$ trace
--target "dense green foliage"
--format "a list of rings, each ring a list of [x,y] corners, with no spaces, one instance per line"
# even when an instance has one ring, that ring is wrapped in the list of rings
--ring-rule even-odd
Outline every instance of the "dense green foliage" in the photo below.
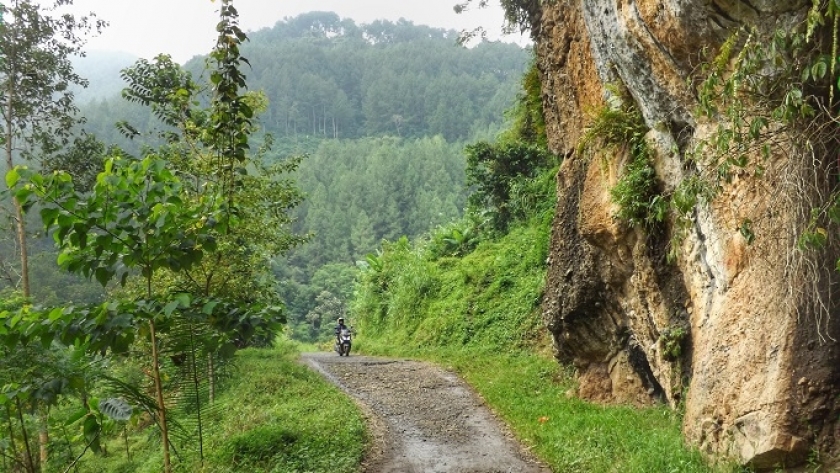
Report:
[[[363,275],[351,313],[364,339],[385,339],[397,346],[462,346],[512,348],[525,345],[528,339],[535,337],[539,326],[539,303],[541,299],[548,242],[548,218],[533,227],[524,226],[513,229],[509,239],[500,241],[487,240],[478,244],[475,250],[462,258],[446,257],[431,259],[427,247],[412,248],[406,238],[384,245],[381,256],[373,258]]]
[[[403,235],[413,238],[460,217],[466,204],[463,139],[492,137],[503,126],[505,109],[511,105],[530,53],[515,45],[485,42],[468,49],[456,45],[457,33],[408,23],[380,21],[364,26],[322,11],[279,21],[274,27],[252,33],[242,48],[253,66],[245,71],[249,88],[263,90],[268,103],[259,120],[260,132],[274,136],[273,149],[266,154],[267,163],[301,152],[307,153],[295,175],[305,199],[294,213],[296,233],[311,235],[309,243],[276,262],[275,273],[282,282],[281,296],[287,306],[289,322],[298,337],[313,340],[328,333],[321,328],[321,321],[337,317],[325,307],[345,307],[352,292],[356,263],[375,250],[382,240],[394,240]],[[129,150],[138,147],[117,132],[112,124],[120,117],[140,133],[154,129],[169,134],[173,129],[136,104],[107,99],[84,106],[86,129]],[[202,60],[194,59],[185,68],[197,73]],[[317,299],[335,297],[338,303],[323,305]]]
[[[524,179],[532,178],[551,162],[551,157],[544,147],[520,142],[505,142],[495,145],[482,142],[466,147],[467,163],[467,184],[475,187],[469,198],[470,210],[475,213],[487,212],[489,225],[492,230],[504,231],[515,218],[522,218],[530,205],[537,202],[526,202],[522,205],[516,206],[520,191],[519,187]]]
[[[310,190],[309,198],[300,208],[300,231],[315,231],[311,243],[291,253],[288,263],[277,268],[284,280],[282,293],[289,309],[289,318],[295,334],[306,339],[329,336],[329,329],[322,323],[343,313],[352,290],[351,275],[356,264],[367,265],[371,253],[384,241],[394,242],[402,236],[414,239],[434,228],[431,246],[438,256],[462,254],[473,248],[480,233],[504,230],[510,222],[550,211],[553,177],[543,172],[557,163],[545,149],[545,135],[536,67],[532,65],[522,82],[523,90],[508,116],[511,126],[493,144],[483,141],[467,147],[465,161],[460,145],[447,143],[440,137],[411,140],[387,138],[322,143],[316,152],[302,163],[299,173],[300,187]],[[459,220],[470,190],[469,217]],[[324,304],[317,301],[319,297],[323,300],[338,299],[338,303]],[[325,277],[328,272],[335,272],[337,277]],[[336,310],[325,311],[326,306]]]
[[[313,151],[312,139],[348,139],[387,135],[414,138],[439,135],[451,142],[467,139],[476,134],[499,128],[505,110],[510,104],[528,60],[528,52],[513,44],[485,42],[468,49],[457,46],[457,32],[416,25],[406,21],[379,21],[365,25],[358,25],[333,13],[313,12],[278,22],[275,26],[251,33],[250,42],[242,47],[253,67],[247,73],[248,88],[264,91],[271,105],[261,120],[265,130],[275,136],[281,149]],[[115,97],[88,104],[83,111],[89,122],[84,127],[109,143],[126,145],[112,127],[116,117],[123,117],[147,129],[154,124],[142,110],[126,105]],[[197,57],[186,65],[186,69],[198,73],[204,64]]]
[[[249,86],[266,91],[272,107],[265,120],[267,129],[280,138],[297,134],[344,138],[385,135],[416,137],[439,135],[450,141],[465,139],[474,132],[499,121],[513,94],[528,57],[520,47],[505,43],[482,43],[471,49],[458,48],[455,32],[416,25],[406,21],[393,22],[383,21],[357,26],[350,20],[342,20],[334,13],[313,12],[280,22],[275,27],[252,33],[252,43],[245,51],[259,67],[251,73]]]
[[[300,230],[315,232],[310,248],[298,252],[310,265],[319,266],[328,262],[354,263],[376,248],[382,239],[394,240],[403,235],[416,236],[459,217],[465,204],[463,157],[458,144],[450,144],[438,137],[407,141],[391,138],[323,142],[315,153],[302,162],[297,174],[299,186],[310,191],[298,214]]]
[[[509,127],[500,134],[494,143],[482,141],[466,146],[466,182],[470,194],[468,198],[468,213],[482,231],[504,232],[512,222],[527,220],[528,216],[548,211],[552,204],[554,191],[545,183],[546,176],[542,179],[533,179],[558,163],[557,158],[548,152],[546,131],[541,96],[541,85],[536,62],[532,64],[521,80],[521,89],[513,106],[507,113],[510,120]]]
[[[126,289],[110,292],[107,304],[87,306],[62,305],[48,309],[28,305],[0,312],[0,341],[7,357],[30,359],[27,350],[40,346],[56,359],[32,363],[45,368],[45,375],[11,368],[0,371],[0,401],[4,426],[3,459],[28,472],[48,468],[47,462],[68,471],[80,457],[50,455],[49,435],[65,425],[82,432],[67,441],[67,448],[103,454],[105,441],[113,435],[113,422],[140,421],[159,427],[163,471],[172,472],[172,453],[197,452],[199,459],[205,455],[203,420],[212,408],[223,368],[237,348],[243,348],[259,337],[270,343],[282,317],[271,281],[270,259],[300,241],[288,231],[288,211],[300,201],[300,194],[284,175],[296,169],[296,159],[268,165],[263,162],[264,148],[252,152],[249,138],[256,130],[253,117],[265,108],[261,95],[241,92],[245,85],[239,46],[247,38],[238,26],[238,14],[228,0],[222,0],[217,45],[210,56],[206,106],[198,99],[203,89],[166,56],[138,63],[122,73],[129,86],[123,95],[131,101],[147,107],[170,130],[157,136],[165,142],[160,147],[143,146],[139,159],[114,150],[97,176],[77,187],[71,174],[61,169],[45,176],[22,166],[11,169],[4,179],[10,194],[23,210],[35,209],[59,249],[58,263],[63,269],[96,280],[104,287],[114,280]],[[49,369],[63,360],[71,349],[83,375],[66,378],[74,370]],[[67,419],[50,418],[49,409],[62,403],[76,404],[78,410]],[[100,158],[104,148],[95,141],[79,141],[75,147]],[[40,445],[40,462],[34,460],[30,445]],[[98,389],[112,396],[102,399],[90,397]],[[126,122],[120,128],[132,135],[136,128]],[[89,369],[101,359],[106,370]],[[37,444],[30,441],[35,426],[39,432]]]
[[[297,361],[298,352],[294,345],[282,341],[276,349],[250,349],[237,352],[235,369],[218,396],[216,405],[205,420],[207,432],[206,447],[211,452],[202,463],[194,452],[183,451],[184,458],[175,471],[217,473],[279,473],[340,471],[352,472],[357,470],[367,438],[361,414],[351,400]],[[115,438],[107,444],[108,456],[86,454],[80,463],[79,473],[111,473],[120,472],[143,473],[160,472],[160,455],[156,443],[140,425],[129,425],[124,439]]]
[[[338,317],[337,313],[307,320],[307,314],[318,305],[315,299],[326,290],[344,305],[349,301],[357,262],[376,249],[383,239],[393,241],[403,235],[416,236],[437,225],[441,225],[459,217],[465,204],[464,179],[464,163],[459,146],[437,137],[412,140],[389,138],[324,141],[314,153],[302,161],[296,177],[301,188],[308,190],[308,196],[298,210],[296,228],[301,233],[313,232],[307,244],[293,251],[285,261],[279,262],[276,271],[283,282],[281,292],[288,309],[290,323],[297,334],[306,339],[330,334],[326,327],[319,330],[320,321]]]
[[[542,115],[538,87],[530,87],[527,74],[524,89],[513,111],[513,125],[496,144],[481,142],[467,147],[467,173],[473,186],[468,215],[456,223],[435,228],[426,239],[412,246],[406,237],[384,243],[380,252],[366,256],[351,311],[361,330],[369,330],[376,337],[384,337],[399,345],[472,346],[516,348],[533,336],[538,325],[537,316],[548,253],[548,235],[555,200],[554,179],[557,169],[544,145],[545,138],[542,120],[531,119]]]
[[[467,172],[473,185],[469,213],[460,221],[433,229],[428,237],[412,245],[406,237],[384,243],[380,252],[366,256],[351,311],[361,331],[369,331],[374,338],[385,338],[399,346],[460,346],[513,348],[527,345],[526,341],[534,336],[539,325],[537,316],[548,253],[548,235],[555,200],[554,179],[557,169],[544,146],[544,128],[538,128],[541,121],[528,119],[541,113],[540,102],[528,99],[540,93],[539,88],[526,87],[513,112],[513,125],[496,144],[480,142],[467,148]]]

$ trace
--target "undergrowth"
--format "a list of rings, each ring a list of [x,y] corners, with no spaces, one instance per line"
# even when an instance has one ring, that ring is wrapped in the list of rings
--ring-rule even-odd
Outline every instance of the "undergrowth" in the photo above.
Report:
[[[202,462],[197,458],[181,458],[174,471],[206,473],[256,473],[351,472],[358,471],[368,437],[361,414],[353,402],[311,370],[298,363],[299,347],[288,342],[282,342],[277,349],[248,349],[237,353],[238,368],[229,384],[230,389],[221,394],[217,401],[223,408],[213,410],[211,418],[206,419],[208,436],[204,450],[211,453]],[[125,455],[123,441],[108,446],[111,454],[104,456],[86,455],[78,471],[82,473],[159,472],[160,466],[159,439],[150,436],[147,430],[138,430],[128,435],[130,459]]]
[[[412,246],[406,239],[384,245],[382,253],[365,273],[357,289],[357,296],[352,307],[352,315],[355,327],[363,337],[387,339],[391,344],[417,348],[428,346],[488,346],[511,347],[526,346],[539,330],[539,311],[547,255],[549,218],[532,226],[518,226],[512,229],[509,238],[496,241],[480,241],[472,252],[462,257],[447,256],[436,258],[429,257],[434,251]]]

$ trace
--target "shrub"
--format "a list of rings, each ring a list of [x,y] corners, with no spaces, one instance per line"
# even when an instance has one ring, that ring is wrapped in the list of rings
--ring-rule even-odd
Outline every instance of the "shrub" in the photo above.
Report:
[[[522,188],[522,182],[537,176],[553,163],[552,155],[543,146],[517,141],[492,145],[484,141],[465,147],[467,159],[467,185],[474,186],[472,194],[468,197],[468,209],[475,214],[485,213],[488,217],[488,223],[491,229],[497,231],[504,231],[516,216],[511,207],[511,199],[512,189],[518,186]]]
[[[668,200],[659,193],[655,171],[645,156],[634,156],[625,168],[621,177],[610,192],[613,200],[619,207],[616,217],[629,222],[632,226],[649,225],[663,222],[667,216],[669,208]]]

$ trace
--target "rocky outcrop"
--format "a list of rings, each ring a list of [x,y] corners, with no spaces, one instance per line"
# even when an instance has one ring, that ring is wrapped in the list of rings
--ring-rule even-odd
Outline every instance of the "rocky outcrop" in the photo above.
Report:
[[[811,210],[810,194],[831,185],[825,173],[816,172],[812,158],[785,148],[766,157],[763,174],[735,173],[710,203],[697,205],[682,239],[675,239],[675,221],[653,228],[634,228],[616,219],[610,192],[628,159],[620,149],[580,153],[577,147],[593,111],[602,106],[610,93],[606,84],[621,84],[629,93],[650,129],[647,138],[656,155],[654,164],[663,194],[668,196],[686,176],[710,171],[702,158],[686,159],[686,152],[713,135],[717,124],[697,115],[696,76],[704,51],[714,53],[738,26],[749,23],[764,31],[787,27],[803,20],[812,2],[798,0],[559,0],[543,3],[533,30],[542,82],[547,129],[552,150],[567,157],[558,176],[558,204],[553,230],[544,311],[545,322],[554,336],[557,358],[573,363],[578,370],[581,396],[598,401],[643,404],[662,401],[685,407],[684,430],[688,441],[710,454],[724,456],[761,468],[797,464],[813,451],[835,459],[840,447],[833,442],[840,436],[840,318],[834,265],[839,253],[830,247],[820,254],[797,251],[797,240]]]

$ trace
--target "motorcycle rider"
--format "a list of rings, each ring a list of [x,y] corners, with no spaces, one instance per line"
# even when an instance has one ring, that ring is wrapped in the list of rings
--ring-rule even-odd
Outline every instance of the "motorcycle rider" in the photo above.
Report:
[[[337,319],[337,325],[334,330],[335,332],[336,339],[340,344],[340,340],[339,337],[341,333],[341,331],[348,328],[344,323],[344,319],[345,318],[341,317]]]

